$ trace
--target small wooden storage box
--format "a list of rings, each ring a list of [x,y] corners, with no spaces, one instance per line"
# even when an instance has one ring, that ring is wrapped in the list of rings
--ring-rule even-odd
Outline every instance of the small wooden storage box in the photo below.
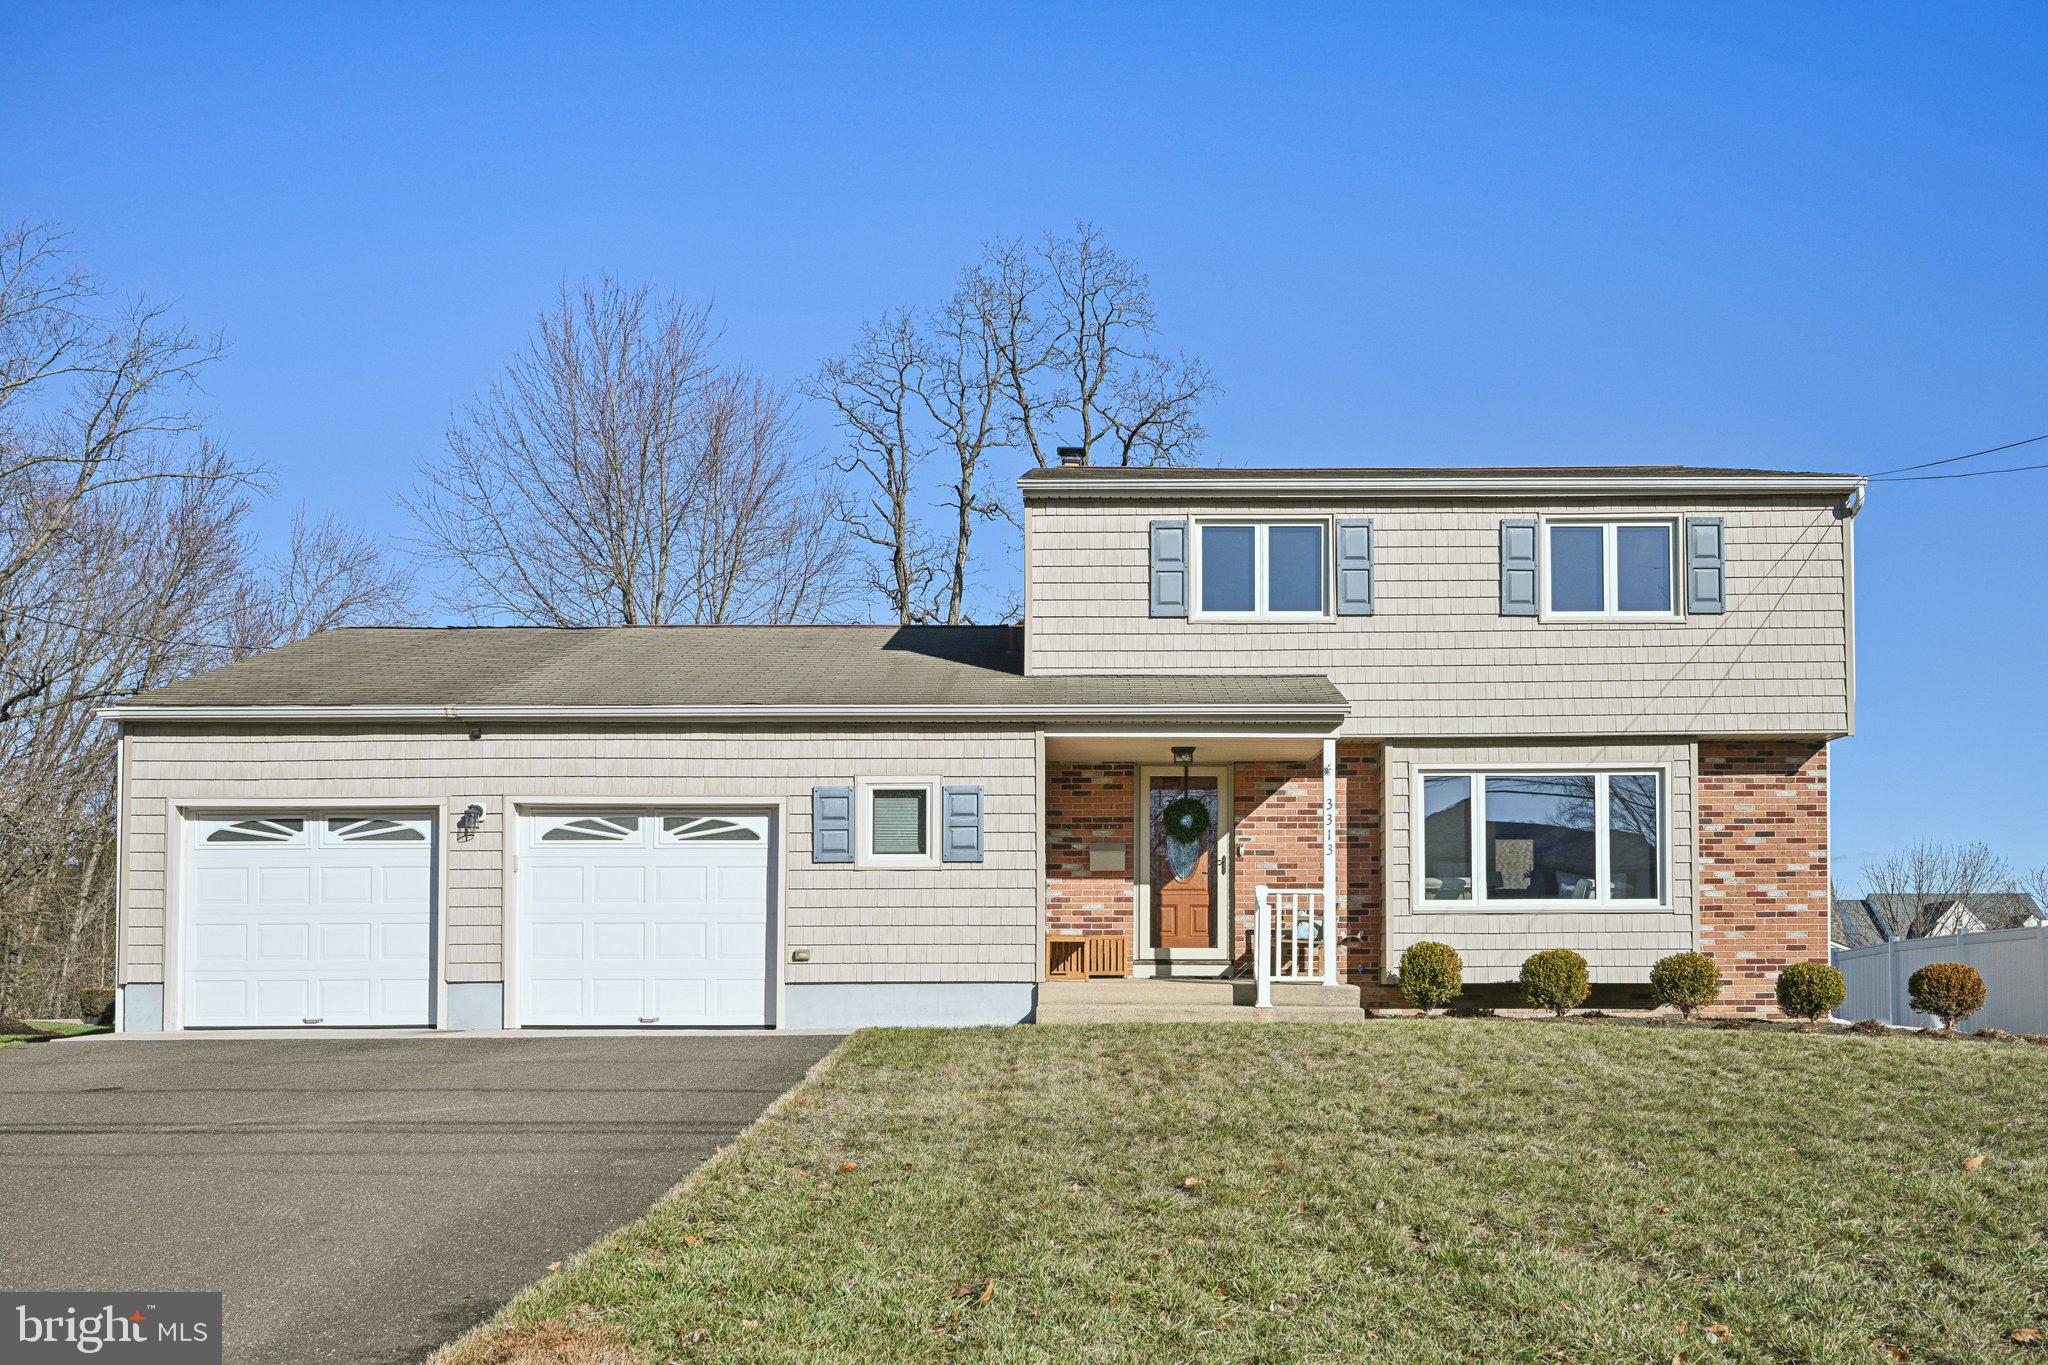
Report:
[[[1130,965],[1129,939],[1122,935],[1049,935],[1047,943],[1047,978],[1052,979],[1076,979],[1094,977],[1127,977]]]

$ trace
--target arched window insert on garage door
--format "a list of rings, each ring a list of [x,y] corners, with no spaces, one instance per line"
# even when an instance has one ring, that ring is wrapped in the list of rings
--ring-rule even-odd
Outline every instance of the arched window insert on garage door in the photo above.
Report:
[[[343,843],[423,843],[428,841],[427,821],[423,819],[399,819],[379,817],[332,817],[326,826],[331,841]]]
[[[542,816],[539,841],[543,843],[623,843],[639,838],[639,817],[633,814],[616,813],[573,816]]]
[[[668,815],[662,819],[662,842],[669,843],[757,843],[765,840],[767,823],[765,817],[736,816],[732,817],[680,815]]]
[[[204,842],[211,844],[253,843],[258,844],[279,844],[300,842],[305,836],[306,820],[294,817],[254,818],[217,822],[205,833]]]

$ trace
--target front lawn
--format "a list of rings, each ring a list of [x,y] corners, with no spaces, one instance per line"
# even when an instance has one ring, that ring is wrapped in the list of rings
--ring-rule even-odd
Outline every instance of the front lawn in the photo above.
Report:
[[[29,1020],[24,1022],[37,1031],[32,1033],[10,1033],[0,1032],[0,1048],[50,1039],[83,1036],[112,1031],[104,1026],[87,1024],[77,1021],[51,1021]]]
[[[684,1357],[1336,1359],[1947,1361],[2048,1356],[2025,1342],[2048,1325],[2048,1048],[2017,1044],[1443,1019],[1340,1025],[1137,1025],[859,1033],[789,1100],[651,1213],[545,1281],[449,1354],[462,1364]]]

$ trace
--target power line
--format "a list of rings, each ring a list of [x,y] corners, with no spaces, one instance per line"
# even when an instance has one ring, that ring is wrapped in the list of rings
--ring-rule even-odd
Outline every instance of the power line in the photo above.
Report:
[[[1873,482],[1927,481],[1971,478],[2031,471],[2048,470],[2048,464],[2033,465],[1930,475],[1910,475],[1902,477],[1880,476],[1870,476]],[[1933,466],[1917,466],[1923,468]]]
[[[2012,449],[2048,439],[2048,433],[2010,443],[1940,460],[1884,471],[1868,476],[1874,479],[1942,466]],[[1989,473],[2017,471],[1983,471]],[[2037,468],[2040,466],[2030,466],[2022,468]]]

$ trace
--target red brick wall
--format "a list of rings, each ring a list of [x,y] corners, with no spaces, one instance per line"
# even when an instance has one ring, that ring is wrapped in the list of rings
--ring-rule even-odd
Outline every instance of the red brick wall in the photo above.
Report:
[[[1047,932],[1055,934],[1132,934],[1133,926],[1135,856],[1134,823],[1136,806],[1135,767],[1129,763],[1047,764]],[[1095,844],[1119,844],[1125,849],[1123,872],[1089,872],[1088,848]]]
[[[1397,993],[1379,983],[1385,939],[1383,794],[1384,786],[1383,747],[1377,744],[1341,741],[1338,748],[1338,777],[1340,832],[1338,876],[1344,895],[1342,927],[1345,943],[1342,965],[1346,978],[1367,986],[1376,999],[1397,1000]]]
[[[1287,888],[1317,889],[1322,886],[1321,806],[1322,790],[1319,761],[1237,763],[1233,773],[1233,804],[1236,859],[1233,871],[1233,957],[1250,953],[1258,884]]]
[[[1697,785],[1700,948],[1717,959],[1727,983],[1719,1008],[1745,1013],[1775,1013],[1775,977],[1790,961],[1828,961],[1829,842],[1826,746],[1801,741],[1701,743]]]

